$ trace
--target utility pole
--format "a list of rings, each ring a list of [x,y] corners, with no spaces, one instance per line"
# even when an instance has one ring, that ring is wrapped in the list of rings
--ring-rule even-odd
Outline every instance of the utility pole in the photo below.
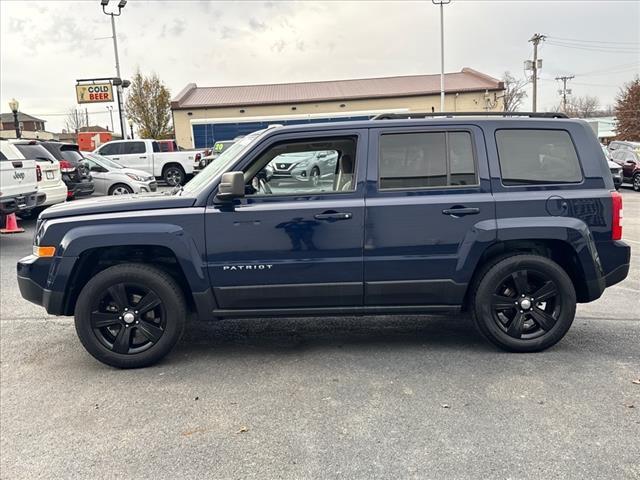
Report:
[[[535,33],[529,41],[533,43],[534,50],[533,51],[533,59],[531,67],[533,73],[532,78],[533,93],[532,91],[532,110],[534,113],[537,112],[537,77],[539,68],[541,68],[542,64],[542,60],[538,60],[538,46],[540,42],[544,41],[547,36],[541,34]]]
[[[572,76],[560,76],[555,78],[555,80],[562,81],[563,85],[562,89],[558,91],[562,97],[562,105],[563,113],[564,111],[566,114],[567,96],[571,94],[571,89],[567,89],[567,81],[568,81],[574,78],[573,74]]]
[[[113,106],[110,105],[106,107],[109,112],[111,121],[111,128],[112,134],[114,131],[113,112]]]
[[[451,0],[432,0],[432,4],[440,6],[440,35],[441,57],[441,63],[440,86],[440,111],[444,113],[445,107],[444,71],[444,29],[443,8],[445,4],[449,4]]]

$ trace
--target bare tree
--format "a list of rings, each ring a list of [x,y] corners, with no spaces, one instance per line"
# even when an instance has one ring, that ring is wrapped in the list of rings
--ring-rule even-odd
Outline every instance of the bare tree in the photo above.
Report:
[[[67,115],[65,119],[65,129],[70,132],[78,132],[80,128],[88,126],[85,112],[76,108],[70,108]]]
[[[521,105],[523,100],[527,95],[525,88],[528,82],[526,79],[516,79],[508,70],[503,74],[504,92],[503,100],[504,106],[504,111],[510,112],[517,111]]]
[[[586,118],[592,117],[599,112],[599,107],[600,105],[599,100],[596,96],[584,95],[586,96],[574,97],[567,101],[565,112],[569,117]]]

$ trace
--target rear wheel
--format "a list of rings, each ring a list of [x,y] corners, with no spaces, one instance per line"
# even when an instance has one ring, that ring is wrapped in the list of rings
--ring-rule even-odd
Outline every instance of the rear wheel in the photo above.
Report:
[[[522,254],[503,258],[488,268],[480,280],[473,294],[473,309],[474,319],[479,330],[492,342],[503,349],[516,352],[531,352],[544,350],[561,340],[569,329],[574,319],[576,306],[576,295],[572,281],[559,265],[546,257]]]
[[[640,192],[640,173],[636,173],[633,178],[633,183],[632,181],[633,187],[633,189],[638,192]]]
[[[103,363],[120,368],[136,368],[148,366],[157,362],[170,352],[183,332],[186,314],[186,307],[181,289],[169,275],[158,269],[144,264],[125,264],[110,267],[94,276],[83,288],[78,298],[75,311],[75,326],[80,341],[90,354]]]
[[[168,185],[173,186],[181,185],[184,183],[186,176],[184,170],[180,166],[176,165],[170,165],[164,168],[163,174],[163,178]]]

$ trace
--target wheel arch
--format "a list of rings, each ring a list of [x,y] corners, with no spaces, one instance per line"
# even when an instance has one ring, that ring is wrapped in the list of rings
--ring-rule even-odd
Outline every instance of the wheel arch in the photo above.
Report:
[[[193,239],[179,226],[163,224],[139,224],[140,229],[136,229],[136,224],[127,224],[127,231],[113,232],[113,225],[79,227],[68,232],[60,243],[62,257],[72,261],[64,263],[71,266],[67,272],[57,272],[54,281],[54,289],[64,291],[63,309],[65,315],[72,315],[78,295],[86,280],[100,271],[117,264],[128,263],[148,263],[163,269],[175,279],[183,291],[189,307],[194,308],[194,295],[205,292],[209,289],[208,279],[201,256]]]
[[[604,287],[602,285],[603,271],[594,241],[587,225],[579,219],[562,217],[527,218],[525,224],[524,219],[497,220],[497,232],[494,241],[475,245],[472,255],[467,255],[458,270],[468,282],[464,300],[465,307],[470,299],[469,293],[487,265],[493,262],[498,258],[518,253],[531,253],[549,258],[557,263],[567,272],[573,283],[576,291],[578,302],[592,301],[600,296]]]

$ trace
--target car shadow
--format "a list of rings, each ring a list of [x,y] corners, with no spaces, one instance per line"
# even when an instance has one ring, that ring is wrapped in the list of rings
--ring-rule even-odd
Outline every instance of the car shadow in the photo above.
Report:
[[[176,351],[183,355],[172,356],[173,358],[185,355],[189,357],[202,356],[212,357],[234,353],[258,354],[273,353],[299,353],[312,350],[350,347],[380,348],[390,346],[396,349],[423,346],[430,349],[450,350],[465,349],[495,353],[499,350],[487,343],[476,330],[470,318],[459,316],[385,316],[286,318],[234,319],[211,322],[190,322]]]

